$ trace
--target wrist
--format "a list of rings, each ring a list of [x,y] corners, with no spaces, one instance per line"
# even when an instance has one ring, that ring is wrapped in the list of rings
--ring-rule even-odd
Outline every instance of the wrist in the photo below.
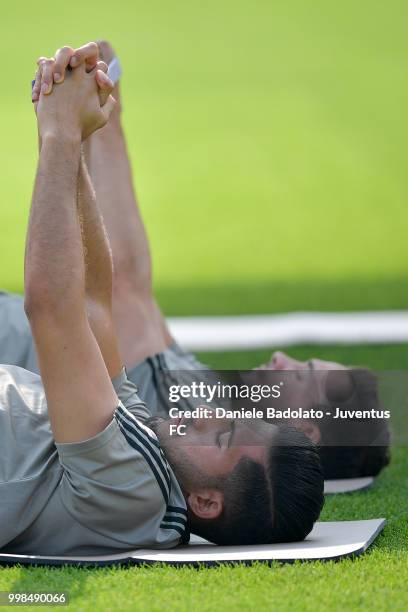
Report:
[[[42,146],[46,143],[50,143],[57,142],[61,144],[65,143],[74,145],[77,144],[80,146],[82,138],[81,137],[81,131],[78,129],[68,128],[70,129],[65,129],[61,126],[54,128],[48,128],[40,131],[40,141]]]
[[[51,132],[46,132],[41,138],[41,146],[40,157],[44,156],[48,158],[58,159],[62,158],[72,163],[73,167],[79,163],[81,152],[81,137],[78,138],[71,135],[62,135]],[[70,165],[69,162],[67,166],[67,172]]]

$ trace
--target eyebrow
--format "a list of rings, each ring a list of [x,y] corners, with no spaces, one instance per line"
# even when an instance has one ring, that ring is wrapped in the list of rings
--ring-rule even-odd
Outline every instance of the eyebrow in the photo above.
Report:
[[[233,440],[236,430],[236,420],[235,418],[232,422],[231,427],[231,434],[228,443],[228,448],[230,448],[233,444],[232,445]]]

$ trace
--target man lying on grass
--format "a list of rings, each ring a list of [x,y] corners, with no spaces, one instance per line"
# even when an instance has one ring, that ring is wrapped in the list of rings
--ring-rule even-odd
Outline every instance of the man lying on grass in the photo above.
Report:
[[[25,306],[37,350],[41,377],[16,366],[0,366],[0,548],[9,552],[54,555],[105,553],[141,547],[168,548],[188,540],[189,530],[220,544],[252,544],[301,540],[311,531],[323,505],[323,477],[317,449],[299,430],[256,421],[190,419],[182,445],[179,438],[170,435],[169,420],[155,419],[152,432],[148,407],[139,399],[135,386],[128,380],[119,351],[112,312],[112,264],[109,244],[81,150],[81,142],[106,123],[114,105],[111,83],[105,73],[107,65],[94,59],[92,70],[83,57],[48,96],[43,89],[36,106],[40,146],[39,161],[31,208],[25,257]],[[149,341],[135,311],[141,352]],[[44,71],[54,64],[44,59]]]
[[[113,90],[117,103],[108,125],[90,136],[85,146],[85,155],[111,243],[114,266],[113,293],[113,316],[118,335],[119,348],[130,380],[139,386],[139,395],[148,405],[153,414],[166,417],[169,409],[167,393],[162,384],[166,372],[173,371],[173,378],[178,378],[181,371],[190,379],[208,367],[177,345],[169,332],[166,322],[154,298],[152,286],[152,270],[149,244],[133,189],[131,172],[121,120],[119,85]],[[301,429],[319,446],[326,478],[354,477],[377,474],[389,461],[389,433],[385,422],[377,420],[349,421],[342,423],[342,433],[336,421],[303,420],[290,423]],[[294,407],[300,400],[303,409],[317,407],[334,408],[340,402],[351,411],[380,407],[375,375],[365,369],[346,369],[344,365],[313,359],[302,363],[278,351],[264,367],[270,370],[309,372],[307,376],[292,377],[290,387],[293,397],[288,399]],[[23,303],[21,297],[4,294],[0,296],[0,362],[19,365],[38,374],[38,364],[30,329],[24,314]],[[115,57],[112,48],[106,43],[100,43],[99,48],[93,43],[76,50],[66,47],[56,52],[55,61],[41,61],[32,96],[37,100],[41,87],[46,95],[50,95],[54,83],[64,79],[67,66],[77,60],[86,62],[87,69],[93,69],[99,53],[108,64]],[[350,441],[357,426],[364,442],[350,447]],[[330,376],[330,381],[323,382],[324,374],[335,370],[342,375]]]

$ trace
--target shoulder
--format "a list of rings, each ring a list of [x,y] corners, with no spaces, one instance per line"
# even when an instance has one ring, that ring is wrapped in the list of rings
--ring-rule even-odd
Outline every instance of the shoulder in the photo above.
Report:
[[[144,421],[150,417],[151,415],[145,403],[141,399],[138,394],[138,387],[129,379],[125,368],[123,368],[119,375],[115,378],[112,381],[115,391],[119,399],[126,409],[136,417],[140,421]]]

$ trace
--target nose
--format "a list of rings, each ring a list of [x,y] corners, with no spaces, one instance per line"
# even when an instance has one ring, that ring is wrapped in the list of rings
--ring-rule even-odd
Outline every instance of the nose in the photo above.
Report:
[[[294,361],[283,352],[279,351],[277,351],[273,353],[272,358],[272,362],[275,369],[282,370],[289,369],[293,367]]]

